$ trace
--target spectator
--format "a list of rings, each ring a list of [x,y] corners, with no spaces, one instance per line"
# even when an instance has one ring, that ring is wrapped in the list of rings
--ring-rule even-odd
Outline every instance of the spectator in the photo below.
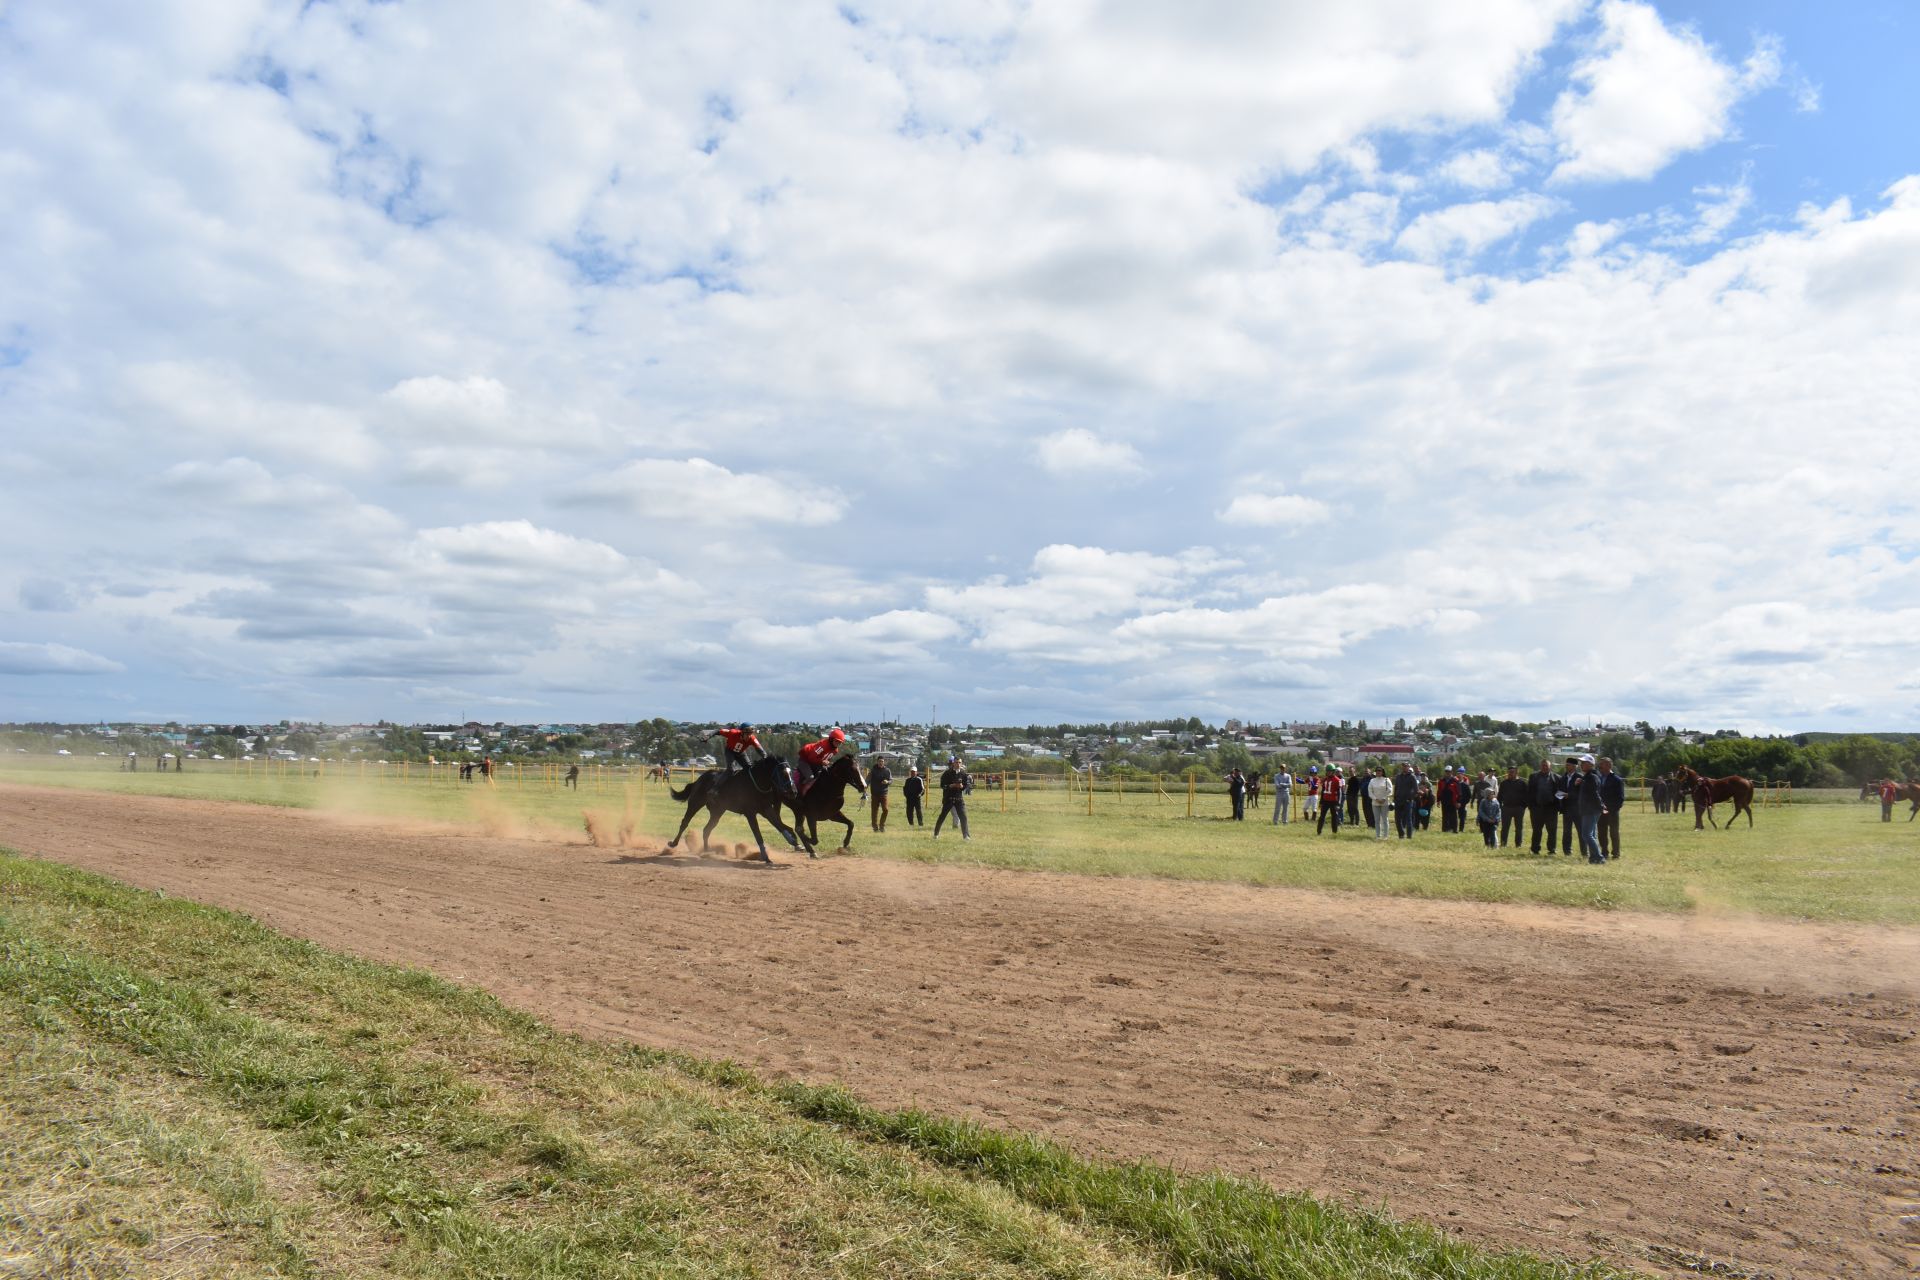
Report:
[[[910,766],[909,774],[903,784],[903,796],[906,808],[906,819],[910,827],[924,825],[923,799],[925,784],[916,767]]]
[[[1578,757],[1567,757],[1564,772],[1556,778],[1556,793],[1561,817],[1561,848],[1563,856],[1572,856],[1575,851],[1576,811],[1576,785],[1580,776]]]
[[[1546,854],[1550,856],[1556,853],[1556,834],[1558,826],[1558,803],[1556,796],[1559,784],[1548,760],[1541,759],[1539,770],[1530,778],[1531,794],[1529,807],[1532,821],[1531,852],[1538,856],[1542,850],[1542,837],[1544,832]]]
[[[1879,797],[1881,802],[1883,822],[1893,822],[1893,812],[1899,793],[1898,787],[1892,778],[1885,779],[1879,789]]]
[[[1394,779],[1392,791],[1397,835],[1403,839],[1411,839],[1415,828],[1419,780],[1410,762],[1404,764]]]
[[[1502,808],[1495,792],[1482,788],[1477,799],[1477,821],[1485,846],[1490,849],[1496,848],[1496,831],[1500,824]]]
[[[1327,820],[1331,818],[1333,835],[1337,836],[1341,821],[1342,780],[1337,766],[1330,765],[1321,777],[1319,788],[1319,810],[1316,822],[1316,834],[1320,834],[1325,828]]]
[[[867,778],[870,803],[870,829],[877,833],[883,832],[890,812],[889,796],[891,781],[891,773],[883,756],[876,756],[868,772]]]
[[[1346,821],[1351,825],[1358,826],[1361,820],[1361,801],[1365,788],[1365,777],[1363,771],[1356,767],[1351,777],[1343,780],[1343,801],[1346,811]]]
[[[1367,800],[1376,840],[1385,840],[1389,838],[1390,816],[1394,809],[1395,784],[1385,774],[1381,767],[1375,766],[1367,783]]]
[[[1244,821],[1246,793],[1246,779],[1240,768],[1236,766],[1230,770],[1226,780],[1231,803],[1232,821]]]
[[[1613,771],[1613,761],[1608,757],[1602,757],[1597,761],[1596,772],[1601,800],[1604,806],[1598,825],[1598,844],[1603,856],[1617,861],[1621,855],[1620,838],[1620,816],[1626,800],[1625,780]]]
[[[957,756],[949,758],[947,769],[941,775],[942,806],[934,824],[933,838],[937,839],[944,821],[951,814],[962,834],[963,841],[970,840],[964,797],[972,790],[972,780]]]
[[[1293,785],[1293,778],[1288,768],[1283,764],[1273,776],[1273,785],[1275,797],[1272,821],[1273,825],[1287,824],[1290,820],[1289,810]]]
[[[1590,864],[1604,864],[1607,860],[1598,843],[1598,825],[1606,810],[1598,775],[1594,773],[1594,757],[1590,754],[1579,757],[1577,764],[1578,770],[1569,782],[1571,807],[1578,828],[1580,847]]]
[[[1510,834],[1512,847],[1518,849],[1523,841],[1525,816],[1531,801],[1532,789],[1528,781],[1520,777],[1517,766],[1508,766],[1505,779],[1499,783],[1496,793],[1502,812],[1502,824],[1499,841],[1500,847],[1508,847]]]
[[[1416,811],[1420,830],[1430,829],[1432,811],[1438,801],[1430,778],[1429,780],[1423,772],[1418,774],[1418,788],[1416,796]]]
[[[564,777],[563,782],[564,786],[577,790],[580,771],[578,764],[571,764]]]

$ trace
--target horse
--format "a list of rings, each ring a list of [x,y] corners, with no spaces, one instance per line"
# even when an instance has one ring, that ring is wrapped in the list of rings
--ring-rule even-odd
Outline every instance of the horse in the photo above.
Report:
[[[666,782],[670,781],[670,775],[668,770],[665,766],[657,764],[649,767],[645,775],[645,780]]]
[[[1749,819],[1750,830],[1754,823],[1752,807],[1753,785],[1747,778],[1736,776],[1708,779],[1686,766],[1679,766],[1675,773],[1682,783],[1690,786],[1695,806],[1696,830],[1704,829],[1702,818],[1718,827],[1711,814],[1710,809],[1721,800],[1731,800],[1735,807],[1728,824],[1729,831],[1734,821],[1744,809]]]
[[[1909,781],[1902,787],[1902,797],[1908,800],[1911,805],[1908,822],[1913,822],[1916,816],[1920,816],[1920,781]]]
[[[795,827],[806,846],[809,857],[817,857],[817,822],[823,818],[841,822],[847,829],[840,850],[849,849],[855,825],[842,811],[847,786],[851,785],[864,797],[868,788],[853,757],[844,754],[837,757],[818,775],[805,793],[792,795],[785,803],[795,814]]]
[[[771,862],[757,819],[765,817],[796,852],[801,848],[796,833],[780,821],[780,806],[793,798],[794,786],[791,769],[782,758],[768,755],[744,771],[725,773],[717,769],[704,772],[683,788],[669,791],[673,799],[686,802],[687,810],[675,836],[665,848],[673,852],[697,811],[704,807],[710,815],[702,831],[702,851],[710,850],[710,837],[724,812],[734,812],[745,816],[759,850],[759,861]]]

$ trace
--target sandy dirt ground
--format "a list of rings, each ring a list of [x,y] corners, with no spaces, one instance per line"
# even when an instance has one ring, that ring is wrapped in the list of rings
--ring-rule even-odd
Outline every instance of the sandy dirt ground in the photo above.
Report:
[[[734,861],[590,847],[581,836],[504,838],[238,805],[0,786],[0,845],[245,912],[328,946],[473,982],[566,1028],[753,1064],[769,1073],[842,1082],[878,1105],[912,1105],[1048,1134],[1084,1152],[1228,1171],[1390,1209],[1487,1243],[1614,1260],[1652,1272],[1733,1276],[1900,1276],[1920,1268],[1920,932],[1368,898],[1232,886],[1100,879],[839,858],[765,869]]]

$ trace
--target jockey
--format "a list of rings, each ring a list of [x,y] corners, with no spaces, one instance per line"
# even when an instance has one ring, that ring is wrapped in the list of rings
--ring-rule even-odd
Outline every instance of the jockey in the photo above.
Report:
[[[799,771],[799,792],[805,794],[817,774],[825,769],[835,756],[846,739],[845,730],[834,726],[822,739],[802,746],[798,751]]]
[[[754,726],[746,722],[732,728],[722,728],[711,732],[706,736],[722,738],[726,764],[723,776],[732,774],[736,767],[744,771],[750,766],[745,752],[750,748],[757,750],[763,758],[767,753],[755,734]]]

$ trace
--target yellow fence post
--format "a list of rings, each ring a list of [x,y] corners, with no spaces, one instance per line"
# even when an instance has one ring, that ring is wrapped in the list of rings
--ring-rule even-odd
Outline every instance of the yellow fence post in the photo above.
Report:
[[[1000,812],[1004,814],[1007,810],[1006,781],[1006,774],[1002,772],[999,779],[1000,783],[999,788]]]
[[[1196,783],[1194,771],[1189,771],[1188,778],[1187,817],[1194,818],[1194,810]]]
[[[1094,782],[1092,766],[1089,766],[1086,782],[1087,815],[1091,817],[1094,811]]]

